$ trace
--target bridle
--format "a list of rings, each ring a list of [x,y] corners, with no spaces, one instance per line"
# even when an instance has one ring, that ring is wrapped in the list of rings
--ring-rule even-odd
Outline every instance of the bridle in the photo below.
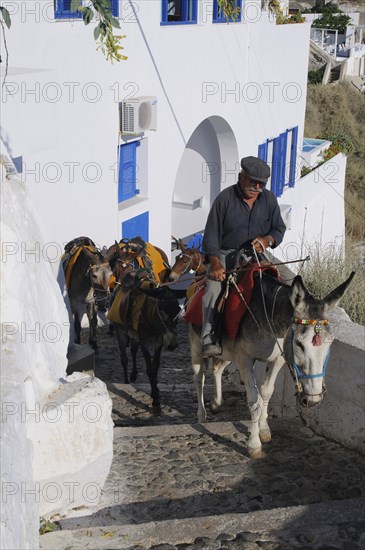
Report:
[[[272,336],[275,339],[280,351],[286,362],[295,384],[295,395],[304,394],[303,386],[300,380],[307,379],[322,378],[322,393],[314,394],[305,393],[305,397],[323,396],[326,391],[325,380],[326,369],[330,353],[329,349],[322,370],[321,374],[310,374],[306,375],[302,373],[300,367],[294,360],[294,331],[293,324],[313,326],[314,330],[313,345],[321,345],[321,339],[320,334],[324,325],[329,325],[328,319],[322,320],[293,318],[289,328],[290,332],[290,356],[289,361],[285,356],[284,351],[278,339],[275,335],[273,327],[274,323],[274,310],[278,293],[282,286],[278,287],[275,293],[271,314],[271,323],[266,307],[262,281],[262,271],[260,261],[255,250],[253,248],[256,257],[256,261],[260,268],[260,286],[265,316]],[[260,325],[240,291],[235,283],[233,277],[233,284],[242,300],[246,306],[257,326],[260,330]]]
[[[110,267],[109,262],[102,262],[104,263],[90,265],[86,273],[89,274],[91,287],[93,290],[93,300],[97,309],[98,307],[98,302],[105,302],[106,309],[108,307],[110,300],[111,295],[110,291],[110,287],[108,285],[108,289],[106,289],[100,285],[98,285],[98,288],[95,287],[92,275],[92,270],[104,266]],[[106,293],[105,297],[98,298],[97,293]]]
[[[296,394],[304,393],[303,391],[303,387],[300,381],[302,379],[309,379],[322,378],[322,392],[315,394],[310,394],[306,393],[305,395],[310,397],[321,396],[326,392],[325,379],[326,369],[330,354],[330,348],[324,362],[321,373],[315,374],[303,374],[299,365],[295,362],[294,355],[294,331],[293,324],[302,325],[313,326],[314,334],[312,341],[313,345],[321,345],[322,341],[320,344],[314,344],[316,337],[321,333],[323,326],[330,325],[329,320],[326,319],[322,320],[293,318],[290,329],[290,361],[287,361],[288,366],[295,383]]]
[[[182,252],[180,255],[180,259],[185,257],[189,258],[189,260],[183,271],[181,275],[188,273],[191,269],[197,273],[200,268],[201,268],[202,264],[202,258],[200,253],[195,251],[192,255],[187,254]],[[195,268],[191,267],[191,265],[193,261],[193,257],[197,254],[199,255],[199,259],[198,266]]]

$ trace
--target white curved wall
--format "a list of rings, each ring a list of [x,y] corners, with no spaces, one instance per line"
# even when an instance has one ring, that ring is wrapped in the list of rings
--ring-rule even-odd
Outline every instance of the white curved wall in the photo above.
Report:
[[[1,179],[1,306],[2,338],[1,346],[2,462],[1,542],[4,549],[38,549],[39,516],[48,517],[57,512],[66,515],[73,507],[96,505],[112,461],[112,439],[111,401],[104,383],[78,373],[66,378],[67,360],[66,356],[69,340],[69,317],[51,264],[40,253],[46,242],[39,227],[39,222],[25,186],[14,177]]]

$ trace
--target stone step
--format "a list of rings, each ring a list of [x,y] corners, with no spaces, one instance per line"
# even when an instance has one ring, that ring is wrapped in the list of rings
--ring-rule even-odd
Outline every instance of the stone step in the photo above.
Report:
[[[351,549],[361,548],[361,532],[364,520],[364,502],[361,498],[302,506],[284,507],[253,512],[204,516],[204,517],[160,521],[142,522],[137,525],[113,525],[101,527],[93,527],[56,531],[42,535],[40,539],[40,548],[44,550],[54,550],[70,548],[74,550],[105,550],[158,547],[162,549],[182,544],[191,545],[191,549],[196,548],[229,548],[227,541],[221,546],[223,539],[232,540],[232,548],[260,548],[253,543],[258,540],[281,542],[280,548],[312,548],[309,543],[319,537],[323,548],[334,540],[340,545],[342,537]],[[332,548],[342,548],[343,546],[332,546]],[[352,545],[349,536],[354,539]],[[252,541],[251,546],[245,546]]]
[[[133,526],[139,534],[139,524],[148,523],[160,532],[159,525],[167,521],[197,522],[213,516],[217,518],[271,511],[274,515],[278,509],[306,509],[322,502],[331,507],[337,501],[356,499],[365,496],[361,473],[365,467],[365,458],[317,435],[296,421],[272,419],[273,441],[264,445],[265,456],[259,460],[250,460],[247,448],[249,422],[209,422],[205,424],[155,425],[136,427],[114,428],[114,456],[112,466],[98,505],[90,516],[90,510],[80,510],[70,517],[58,520],[63,532],[81,530],[88,533],[98,526],[100,536],[110,537],[109,532]]]
[[[90,373],[90,375],[93,375],[95,370],[95,352],[89,347],[84,346],[74,343],[69,346],[67,354],[68,363],[67,366],[67,375],[70,375],[74,372],[83,372]]]

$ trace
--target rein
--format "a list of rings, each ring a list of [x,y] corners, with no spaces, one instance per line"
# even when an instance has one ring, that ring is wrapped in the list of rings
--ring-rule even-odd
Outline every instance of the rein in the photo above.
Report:
[[[93,298],[95,305],[96,309],[98,306],[98,302],[105,302],[107,308],[110,302],[110,295],[111,297],[110,289],[105,289],[100,285],[99,284],[97,290],[94,285],[91,272],[94,269],[104,266],[109,266],[109,262],[104,262],[100,264],[94,264],[90,265],[87,271],[88,274],[89,272],[90,280],[90,285],[93,290]],[[104,293],[107,295],[103,298],[98,298],[97,296],[96,289],[98,293]]]
[[[329,324],[329,320],[312,320],[293,318],[291,325],[290,336],[290,357],[291,361],[286,361],[290,372],[295,384],[295,388],[296,394],[303,393],[303,387],[300,380],[303,379],[325,378],[326,369],[330,353],[329,349],[322,370],[321,374],[310,374],[306,375],[302,373],[299,366],[295,363],[294,356],[294,333],[293,324],[309,325],[314,327],[314,336],[312,342],[315,347],[322,344],[320,333],[323,327]],[[260,278],[260,286],[264,312],[271,335],[274,338],[282,356],[285,358],[284,352],[279,340],[275,335],[273,328],[274,322],[274,310],[278,293],[282,287],[278,287],[275,293],[271,314],[271,323],[267,311],[263,288],[262,269],[260,261],[255,249],[253,248],[256,261],[259,268]],[[229,278],[235,287],[241,299],[245,304],[253,319],[258,328],[261,329],[260,325],[236,284],[231,274]],[[319,395],[324,395],[326,388],[323,381],[322,388],[322,392],[318,394],[304,394],[307,396],[313,397]],[[270,262],[271,265],[281,265]],[[306,261],[308,258],[298,261]],[[265,255],[268,261],[270,259]]]
[[[313,345],[318,345],[313,342],[320,333],[323,326],[330,324],[328,319],[321,320],[293,318],[290,331],[290,354],[291,364],[288,363],[289,368],[293,377],[295,377],[296,383],[296,388],[297,392],[302,393],[303,389],[300,379],[310,379],[321,378],[325,379],[326,369],[330,354],[330,348],[324,362],[321,373],[317,374],[310,374],[306,375],[301,372],[300,367],[295,361],[294,356],[294,333],[293,324],[313,326],[314,328],[314,336],[312,341]],[[325,394],[326,388],[323,381],[322,387],[323,389],[321,393],[317,394],[306,394],[310,396],[316,396]]]
[[[190,271],[190,265],[192,264],[193,256],[193,255],[191,256],[187,254],[183,253],[181,253],[181,257],[188,257],[189,259],[189,260],[182,273],[182,275],[183,275],[189,271]]]
[[[202,263],[202,257],[200,253],[199,252],[195,252],[191,255],[182,252],[180,255],[181,258],[187,257],[189,260],[182,273],[181,276],[185,274],[190,271],[191,268],[196,274],[198,272],[201,267]],[[191,267],[195,254],[199,254],[199,261],[197,267]]]
[[[249,265],[251,266],[246,266],[242,268],[226,271],[227,279],[229,275],[236,274],[247,271],[251,271],[258,268],[254,265]],[[296,260],[292,260],[284,262],[270,263],[270,266],[274,267],[284,265],[302,262],[308,261],[311,258],[309,256]],[[164,283],[158,283],[158,287],[170,286],[172,285],[182,283],[178,278],[177,280]],[[195,281],[196,279],[195,275],[184,280],[186,281]],[[206,275],[201,275],[201,277],[206,277]]]

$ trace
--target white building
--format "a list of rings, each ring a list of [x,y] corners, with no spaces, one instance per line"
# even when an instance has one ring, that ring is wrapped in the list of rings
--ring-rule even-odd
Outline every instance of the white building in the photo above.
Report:
[[[30,217],[25,192],[10,179],[1,185],[7,199],[3,205],[7,262],[2,258],[5,273],[3,291],[8,300],[3,321],[9,321],[14,310],[19,327],[27,320],[31,325],[38,316],[47,323],[52,309],[52,321],[65,324],[67,317],[55,284],[52,298],[44,299],[44,289],[53,289],[49,280],[38,286],[36,273],[53,279],[47,261],[58,262],[65,242],[83,234],[90,237],[100,246],[112,244],[115,239],[140,235],[169,252],[171,235],[184,238],[203,230],[210,205],[220,190],[236,182],[241,157],[258,154],[272,164],[271,189],[278,195],[288,227],[285,239],[277,254],[295,260],[316,242],[326,245],[344,236],[343,190],[346,159],[340,154],[300,179],[306,94],[310,24],[276,25],[273,17],[255,0],[243,2],[241,18],[228,24],[218,17],[216,0],[113,0],[113,10],[120,20],[127,61],[111,65],[95,47],[92,24],[86,28],[76,13],[70,13],[71,0],[0,0],[10,13],[12,24],[6,35],[10,65],[1,96],[1,139],[17,168],[43,226],[43,235]],[[67,387],[62,378],[65,372],[68,332],[65,328],[58,346],[25,346],[20,333],[6,341],[5,352],[9,368],[4,370],[3,389],[7,400],[45,403],[64,388],[78,388],[78,381]],[[29,484],[67,477],[68,462],[76,463],[73,455],[58,454],[54,442],[63,440],[63,433],[73,436],[66,421],[55,430],[19,423],[14,415],[5,428],[11,442],[5,455],[5,479],[18,483],[21,471]],[[3,524],[8,533],[6,547],[35,548],[38,530],[36,509],[19,491],[5,508]],[[151,106],[150,130],[134,134],[120,134],[120,103],[133,101]],[[98,474],[103,480],[111,449],[107,394],[99,391],[109,445]],[[306,166],[318,161],[318,144],[306,141]],[[38,513],[50,514],[59,508],[48,501],[45,509],[42,502]],[[2,50],[1,80],[5,78],[6,51]],[[33,301],[23,300],[18,288],[24,289]],[[87,466],[80,460],[80,471],[87,473]],[[84,430],[81,420],[72,429]],[[53,451],[56,457],[43,465]],[[9,243],[19,252],[12,255]],[[34,453],[32,469],[27,464]],[[85,462],[90,458],[81,448]],[[85,440],[92,440],[84,429]],[[32,274],[24,288],[28,272]],[[37,438],[47,447],[39,447]]]
[[[120,20],[126,61],[111,65],[96,48],[92,23],[87,27],[70,9],[70,0],[1,0],[11,15],[12,25],[6,36],[10,55],[8,76],[3,90],[1,135],[34,200],[52,246],[51,258],[61,253],[64,243],[79,235],[88,235],[100,246],[109,245],[117,239],[138,234],[169,252],[171,234],[183,238],[203,229],[212,201],[221,189],[236,182],[240,157],[260,154],[273,164],[272,186],[289,212],[295,201],[297,186],[306,197],[304,182],[299,181],[301,160],[299,153],[303,138],[310,24],[276,25],[273,15],[261,9],[261,0],[244,1],[239,21],[228,24],[219,19],[216,0],[113,0],[113,10]],[[121,101],[136,101],[141,95],[153,98],[149,103],[157,118],[156,130],[132,135],[119,134]],[[302,232],[304,205],[303,198],[296,211],[292,210],[290,241],[297,240]],[[328,240],[343,232],[343,215],[338,218],[335,228],[325,225]],[[321,221],[316,214],[308,240],[320,233]],[[325,184],[320,194],[329,192],[335,201],[335,193]]]

